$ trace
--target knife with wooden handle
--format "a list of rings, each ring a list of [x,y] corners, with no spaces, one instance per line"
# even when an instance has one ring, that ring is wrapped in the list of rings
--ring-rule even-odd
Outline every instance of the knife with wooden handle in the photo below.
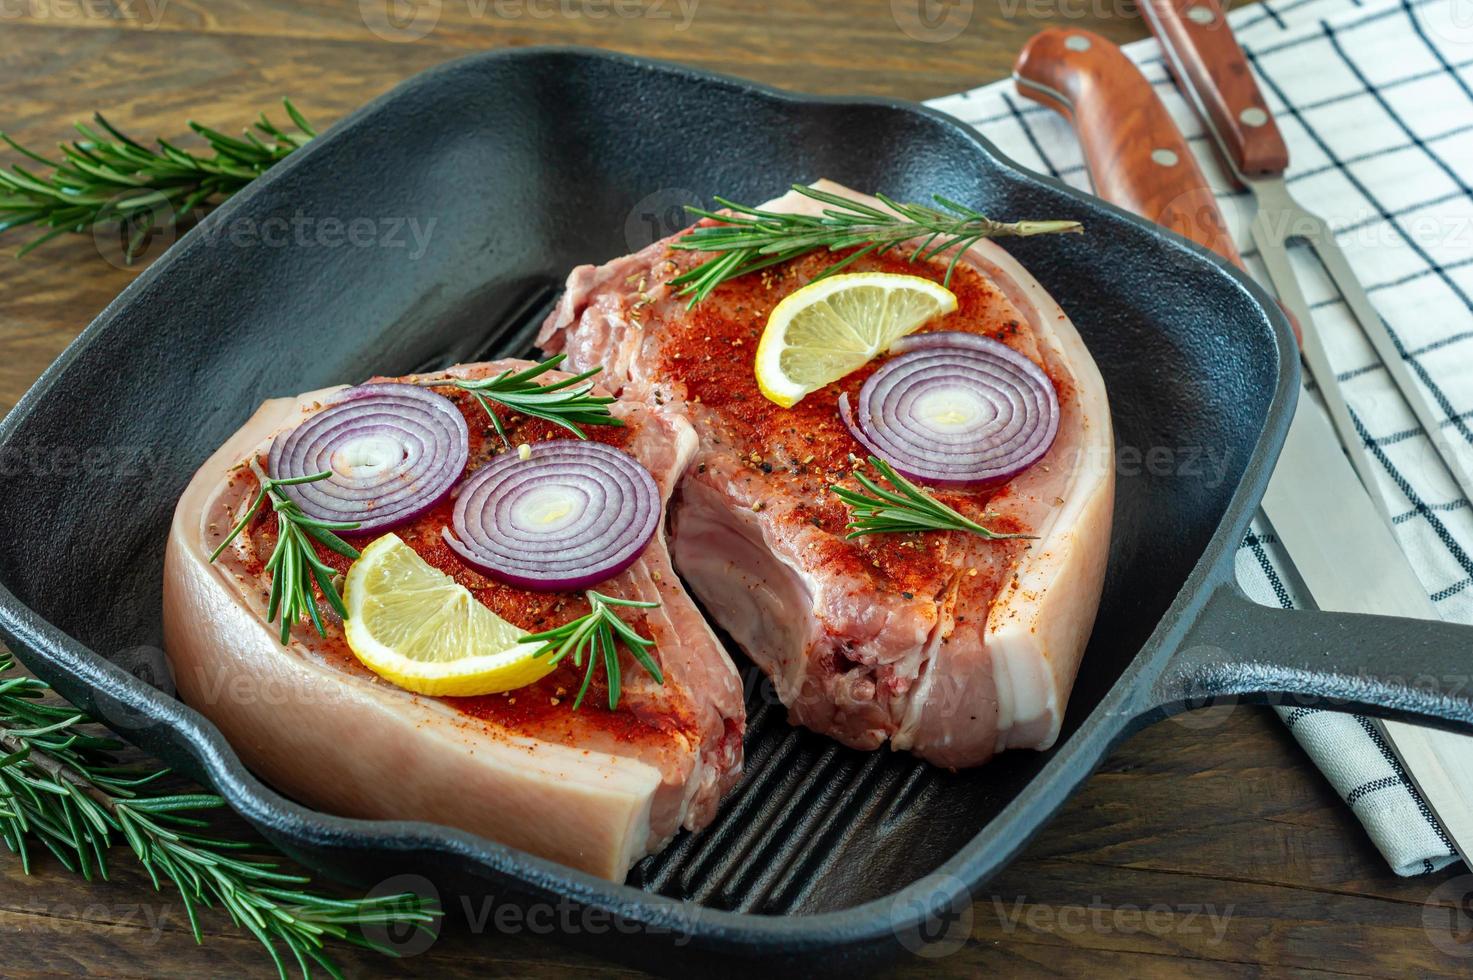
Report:
[[[1210,248],[1241,268],[1242,262],[1206,180],[1180,131],[1142,73],[1116,45],[1086,30],[1047,29],[1028,41],[1015,64],[1014,79],[1021,94],[1059,112],[1069,119],[1084,150],[1096,194]]]
[[[1226,231],[1217,208],[1214,197],[1180,133],[1147,79],[1114,44],[1084,30],[1048,29],[1028,42],[1015,64],[1014,77],[1020,94],[1061,112],[1075,127],[1098,195],[1183,234],[1243,267]],[[1435,607],[1341,448],[1325,411],[1301,389],[1294,419],[1261,506],[1317,606],[1323,609],[1438,619]],[[1466,862],[1473,839],[1473,739],[1397,723],[1376,723]],[[1236,153],[1245,166],[1275,166],[1272,144],[1246,137],[1240,141],[1224,140],[1224,151]],[[1182,221],[1174,202],[1192,201],[1192,220]],[[1178,164],[1162,166],[1163,148],[1179,158]]]

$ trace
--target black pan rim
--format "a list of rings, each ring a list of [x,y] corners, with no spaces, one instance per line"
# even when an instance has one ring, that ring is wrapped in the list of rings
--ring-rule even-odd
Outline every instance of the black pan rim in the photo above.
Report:
[[[0,584],[0,632],[82,683],[133,708],[176,735],[219,792],[245,819],[271,827],[270,836],[345,852],[363,848],[426,853],[473,861],[480,871],[520,880],[524,885],[604,907],[620,915],[732,948],[754,943],[792,951],[879,938],[920,922],[928,912],[960,900],[994,868],[1013,857],[1092,773],[1112,747],[1134,730],[1133,684],[1146,683],[1185,634],[1213,588],[1229,577],[1233,546],[1242,537],[1268,481],[1274,459],[1288,429],[1299,381],[1298,354],[1288,322],[1261,287],[1202,247],[1105,202],[1115,217],[1228,278],[1259,307],[1274,331],[1282,370],[1245,475],[1199,560],[1151,636],[1097,706],[1034,779],[996,818],[931,875],[890,895],[838,911],[791,916],[773,916],[713,909],[600,879],[468,833],[426,822],[357,820],[325,814],[289,800],[256,779],[214,725],[191,708],[137,680],[33,613]],[[371,118],[378,106],[403,97],[433,78],[492,60],[597,59],[805,106],[871,106],[923,116],[957,132],[985,157],[1026,180],[1041,183],[1099,209],[1103,203],[1055,179],[1024,169],[961,121],[916,103],[882,97],[809,95],[661,60],[579,46],[538,46],[468,54],[410,77],[343,119],[206,218],[222,222],[248,206],[257,193],[331,142],[347,137]],[[0,442],[52,389],[60,372],[154,280],[192,258],[202,230],[196,227],[126,287],[62,353],[0,423]],[[1081,737],[1094,728],[1110,728],[1107,736]]]

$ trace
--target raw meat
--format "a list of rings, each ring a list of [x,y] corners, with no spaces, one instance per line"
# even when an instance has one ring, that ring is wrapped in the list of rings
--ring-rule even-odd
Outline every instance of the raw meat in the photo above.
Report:
[[[264,457],[273,437],[321,406],[328,390],[268,402],[199,470],[178,504],[167,547],[164,596],[165,642],[182,697],[217,725],[251,768],[282,791],[312,805],[350,817],[424,820],[454,826],[600,876],[621,880],[636,860],[660,849],[679,829],[705,826],[741,772],[744,711],[739,680],[724,651],[672,572],[662,530],[633,567],[598,588],[607,594],[662,603],[631,623],[657,641],[654,650],[667,679],[660,687],[623,652],[625,687],[618,710],[611,713],[600,681],[577,712],[571,706],[582,673],[568,660],[536,684],[502,695],[455,699],[418,696],[377,678],[354,658],[331,611],[326,639],[299,623],[287,648],[264,620],[267,580],[261,566],[274,542],[274,519],[263,514],[214,565],[207,560],[258,485],[242,461]],[[535,593],[498,585],[461,563],[440,538],[450,502],[394,532],[505,618],[531,631],[552,627],[587,611],[581,594]],[[629,398],[611,407],[627,427],[589,426],[590,436],[625,447],[654,474],[666,501],[697,447],[695,433],[685,421]],[[502,448],[483,412],[466,396],[457,397],[472,431],[470,471]],[[513,442],[566,437],[564,430],[514,415],[508,419]],[[528,363],[510,361],[453,368],[459,376],[478,377]],[[344,569],[346,560],[321,549],[322,556]]]
[[[667,239],[630,256],[572,271],[565,295],[538,337],[544,351],[566,353],[574,370],[603,366],[603,384],[665,416],[690,421],[700,439],[673,503],[672,545],[676,568],[713,618],[772,679],[793,720],[859,749],[891,745],[947,767],[977,766],[1004,748],[1052,746],[1099,602],[1109,544],[1114,482],[1113,436],[1104,384],[1080,337],[1062,310],[1002,247],[984,240],[967,252],[952,283],[960,308],[922,329],[971,331],[1005,342],[1042,366],[1058,390],[1063,415],[1057,440],[1043,460],[1005,486],[982,492],[937,492],[940,498],[996,530],[1033,533],[1035,541],[996,541],[958,532],[874,536],[845,541],[846,508],[825,489],[848,476],[865,451],[846,431],[834,406],[841,390],[854,396],[873,364],[783,410],[759,394],[751,364],[770,309],[835,259],[823,251],[727,282],[692,310],[663,283],[709,255],[669,249]],[[844,271],[883,271],[943,278],[944,262],[912,263],[894,254],[865,258]],[[794,192],[763,206],[769,210],[815,213],[823,206]],[[876,202],[827,181],[820,185],[830,191]]]

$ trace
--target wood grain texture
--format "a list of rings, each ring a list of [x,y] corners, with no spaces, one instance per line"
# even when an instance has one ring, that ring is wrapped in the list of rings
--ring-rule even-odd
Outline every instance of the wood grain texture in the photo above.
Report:
[[[1071,122],[1082,148],[1096,194],[1216,251],[1233,264],[1243,266],[1215,198],[1188,145],[1149,81],[1119,47],[1093,32],[1076,28],[1050,28],[1034,36],[1024,47],[1013,70],[1019,94],[1059,112]]]
[[[1182,73],[1198,94],[1234,165],[1241,174],[1250,175],[1282,174],[1288,167],[1288,150],[1249,67],[1248,61],[1227,23],[1218,0],[1147,0],[1153,28],[1174,54],[1171,70]]]
[[[1391,875],[1352,816],[1269,712],[1241,707],[1157,725],[1122,745],[1057,818],[963,916],[960,948],[939,959],[907,958],[886,972],[894,976],[1193,976],[1459,974],[1473,962],[1444,953],[1423,926],[1424,901],[1457,871],[1406,881]],[[819,93],[857,92],[927,98],[1004,77],[1027,37],[1050,23],[1086,27],[1120,43],[1146,31],[1127,4],[978,0],[964,31],[946,42],[916,39],[898,25],[890,0],[700,0],[691,25],[654,16],[653,0],[634,5],[639,17],[591,16],[600,0],[569,3],[578,16],[533,16],[562,3],[421,0],[439,11],[433,30],[413,43],[382,39],[366,26],[358,0],[13,0],[0,4],[0,76],[7,80],[4,128],[26,142],[47,146],[97,107],[140,136],[184,137],[186,117],[233,130],[289,94],[318,122],[327,123],[417,71],[473,50],[503,45],[585,43],[673,59]],[[29,878],[9,855],[0,854],[0,953],[4,976],[190,977],[274,975],[254,943],[217,914],[205,914],[205,945],[194,945],[178,901],[160,893],[118,852],[110,883],[83,883],[43,857]],[[19,263],[5,256],[0,309],[0,411],[8,410],[54,357],[137,273],[109,262],[112,249],[83,239],[55,243]],[[397,963],[343,948],[337,954],[349,976],[602,977],[632,973],[526,930],[477,930],[452,922],[429,951]],[[951,22],[912,19],[912,32],[939,38]],[[222,823],[246,834],[241,821],[225,814]],[[969,6],[941,3],[933,13]]]

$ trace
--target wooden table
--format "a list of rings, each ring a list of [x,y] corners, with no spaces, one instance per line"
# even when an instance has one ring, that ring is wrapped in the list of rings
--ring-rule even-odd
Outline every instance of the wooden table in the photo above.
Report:
[[[1125,2],[978,2],[965,31],[950,41],[916,39],[899,28],[889,0],[640,0],[422,0],[397,22],[383,17],[395,0],[0,0],[0,76],[6,80],[2,126],[24,143],[47,147],[96,108],[138,136],[183,137],[187,117],[229,130],[290,94],[311,117],[325,124],[413,73],[464,53],[498,46],[572,42],[670,58],[798,89],[929,98],[1005,76],[1021,43],[1048,22],[1086,26],[1121,42],[1146,33]],[[1242,707],[1160,724],[1124,744],[1036,842],[974,904],[970,941],[952,956],[902,961],[896,973],[929,971],[950,975],[1251,975],[1261,971],[1371,975],[1468,971],[1473,960],[1447,956],[1424,927],[1424,903],[1436,886],[1461,872],[1408,880],[1392,876],[1347,808],[1268,711]],[[271,974],[254,942],[211,913],[204,947],[193,945],[179,902],[154,892],[121,852],[110,884],[83,884],[48,859],[26,878],[15,860],[0,856],[0,943],[6,975],[182,976]],[[0,259],[0,413],[10,408],[36,376],[136,273],[104,262],[90,239],[57,242],[24,260]],[[424,955],[395,963],[345,950],[340,960],[350,975],[581,976],[630,972],[530,935],[481,935],[453,927]]]

